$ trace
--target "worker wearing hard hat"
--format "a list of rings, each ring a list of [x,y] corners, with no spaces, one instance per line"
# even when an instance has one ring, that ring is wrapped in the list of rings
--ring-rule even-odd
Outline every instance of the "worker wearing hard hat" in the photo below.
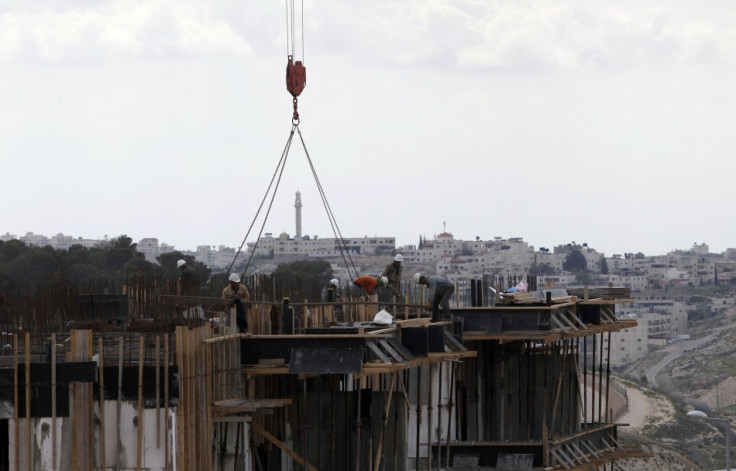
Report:
[[[386,286],[388,283],[388,278],[384,276],[380,276],[376,278],[369,276],[362,276],[354,279],[353,284],[357,287],[362,287],[366,291],[369,296],[373,294],[376,289]]]
[[[339,288],[339,280],[335,279],[331,279],[327,285],[322,289],[321,294],[321,298],[322,302],[333,302],[337,300],[341,299],[341,295],[335,291]]]
[[[204,312],[197,300],[191,299],[200,295],[199,288],[199,281],[196,273],[194,269],[187,266],[187,262],[183,259],[177,260],[177,267],[180,271],[180,276],[178,282],[178,289],[179,295],[188,298],[182,300],[184,306],[180,306],[182,318],[204,318]]]
[[[193,268],[187,266],[187,262],[183,259],[177,260],[177,267],[180,271],[179,283],[180,295],[185,296],[194,296],[198,295],[198,279],[196,273]]]
[[[243,302],[250,300],[250,294],[248,288],[243,284],[241,284],[241,277],[236,273],[231,273],[228,278],[229,284],[222,290],[222,296],[226,308],[231,314],[234,307],[237,327],[240,333],[246,333],[248,327],[247,320],[246,307]]]
[[[431,300],[432,310],[432,321],[436,322],[440,320],[447,320],[451,321],[452,317],[449,306],[449,302],[454,292],[455,288],[453,284],[445,277],[438,275],[428,276],[422,273],[415,273],[412,278],[415,283],[428,286],[428,294],[427,299]],[[439,310],[439,305],[443,306],[441,312]]]
[[[321,298],[322,302],[327,303],[332,303],[342,300],[341,294],[337,290],[339,287],[339,280],[333,278],[329,282],[321,291]],[[342,305],[334,305],[334,314],[337,321],[340,322],[342,321],[343,317]]]
[[[401,296],[401,275],[403,258],[403,254],[396,254],[393,261],[388,265],[386,267],[381,275],[382,277],[386,277],[388,281],[389,293],[399,299]]]

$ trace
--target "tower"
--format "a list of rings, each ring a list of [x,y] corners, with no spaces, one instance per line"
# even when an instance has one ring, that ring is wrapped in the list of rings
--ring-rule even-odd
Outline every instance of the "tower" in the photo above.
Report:
[[[301,195],[298,190],[296,193],[295,203],[294,208],[295,206],[296,226],[296,232],[295,237],[300,238],[302,234],[301,229],[301,209],[302,205],[301,200]]]

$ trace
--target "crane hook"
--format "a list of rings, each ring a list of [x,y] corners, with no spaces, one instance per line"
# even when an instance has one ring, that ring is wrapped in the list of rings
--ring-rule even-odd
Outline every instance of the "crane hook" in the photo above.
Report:
[[[293,120],[297,121],[300,118],[297,110],[297,98],[306,86],[306,70],[301,61],[294,62],[292,55],[289,54],[286,71],[286,87],[287,89],[293,97],[293,106],[294,110],[293,115]]]

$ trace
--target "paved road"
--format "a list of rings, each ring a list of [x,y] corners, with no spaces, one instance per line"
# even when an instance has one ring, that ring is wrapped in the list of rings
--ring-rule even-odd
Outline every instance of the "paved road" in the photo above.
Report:
[[[707,336],[691,340],[680,341],[675,344],[673,344],[676,348],[661,360],[646,371],[647,380],[649,385],[656,388],[658,385],[656,379],[657,374],[668,364],[677,358],[686,350],[697,348],[709,342],[715,338],[721,330],[734,328],[734,325],[727,325],[716,328],[709,334]]]

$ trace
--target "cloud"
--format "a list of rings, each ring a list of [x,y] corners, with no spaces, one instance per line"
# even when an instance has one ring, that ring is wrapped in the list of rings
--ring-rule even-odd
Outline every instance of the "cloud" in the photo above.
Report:
[[[511,71],[601,68],[625,69],[687,63],[736,63],[736,30],[731,26],[736,19],[736,6],[722,1],[711,8],[702,8],[692,2],[658,1],[644,3],[571,0],[556,2],[537,0],[417,0],[397,2],[377,0],[356,5],[320,5],[307,13],[323,17],[310,34],[328,31],[335,34],[323,38],[317,43],[325,52],[354,54],[359,57],[406,67],[421,65],[450,69]]]
[[[63,10],[27,8],[24,1],[20,7],[0,9],[0,60],[35,60],[52,63],[96,61],[107,57],[144,56],[159,57],[169,55],[222,54],[241,56],[251,53],[251,46],[225,21],[214,17],[204,3],[190,1],[154,0],[142,2],[124,0],[86,4],[82,2],[74,4],[76,8]]]

